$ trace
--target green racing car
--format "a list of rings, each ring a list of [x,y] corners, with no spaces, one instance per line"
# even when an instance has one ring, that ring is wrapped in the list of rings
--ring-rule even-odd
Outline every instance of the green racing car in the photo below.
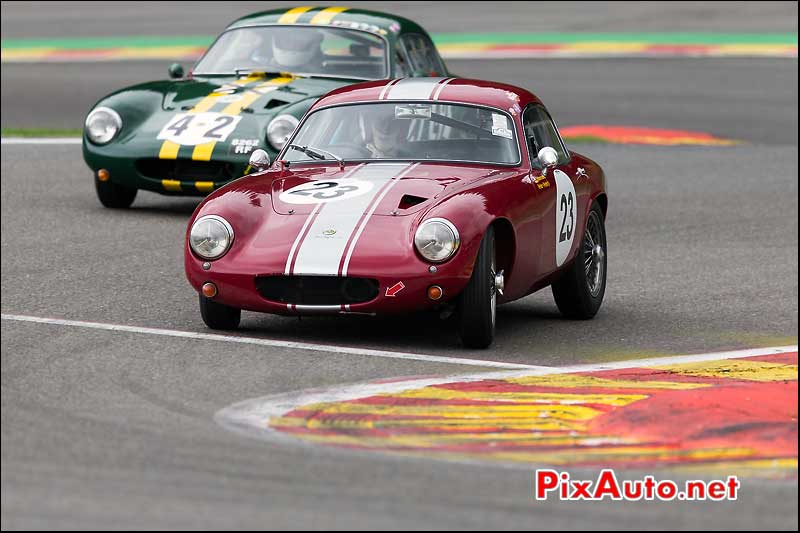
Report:
[[[93,172],[98,199],[108,208],[128,208],[140,189],[171,195],[205,195],[226,183],[251,172],[248,163],[251,152],[262,148],[274,159],[311,105],[320,97],[334,89],[365,80],[428,76],[449,76],[446,67],[426,31],[412,21],[399,17],[360,9],[299,7],[250,14],[231,23],[186,76],[178,63],[169,67],[170,80],[149,82],[121,89],[99,100],[86,117],[83,138],[83,157]]]

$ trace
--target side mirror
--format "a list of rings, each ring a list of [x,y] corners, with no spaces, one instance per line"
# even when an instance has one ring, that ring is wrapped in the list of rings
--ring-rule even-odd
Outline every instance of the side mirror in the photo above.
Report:
[[[554,148],[550,147],[544,147],[538,152],[537,157],[538,160],[543,167],[546,168],[552,167],[556,165],[558,161],[558,153]]]
[[[251,155],[249,161],[249,165],[256,171],[262,171],[267,169],[270,167],[271,163],[270,157],[266,151],[262,149],[255,149]]]
[[[170,78],[175,79],[182,78],[184,75],[184,70],[182,66],[178,63],[173,63],[168,67],[168,71]]]

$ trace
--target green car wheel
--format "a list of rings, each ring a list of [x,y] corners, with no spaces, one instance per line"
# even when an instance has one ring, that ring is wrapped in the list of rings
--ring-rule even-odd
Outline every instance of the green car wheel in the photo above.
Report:
[[[94,181],[98,198],[103,206],[107,208],[123,209],[131,206],[136,197],[138,190],[121,185],[116,184],[110,181],[101,181],[95,174]]]

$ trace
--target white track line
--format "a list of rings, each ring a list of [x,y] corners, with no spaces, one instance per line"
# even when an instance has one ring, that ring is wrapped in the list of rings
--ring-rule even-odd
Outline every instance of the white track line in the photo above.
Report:
[[[2,137],[0,140],[0,144],[5,145],[79,145],[82,143],[82,139],[77,137],[42,138],[24,137]]]
[[[349,401],[381,394],[396,394],[408,390],[449,383],[458,383],[510,378],[625,369],[753,357],[798,352],[798,345],[721,352],[661,357],[605,363],[588,364],[559,367],[541,367],[537,369],[444,376],[440,377],[413,379],[383,383],[376,382],[339,386],[323,389],[305,390],[246,400],[220,410],[215,416],[215,421],[225,428],[247,436],[271,440],[298,442],[294,437],[276,431],[268,425],[271,418],[281,416],[304,405]]]
[[[425,362],[511,369],[527,369],[527,371],[546,370],[548,367],[502,362],[451,357],[340,346],[237,336],[143,327],[30,316],[25,315],[3,314],[0,317],[4,320],[84,328],[131,333],[144,334],[244,344],[312,351],[386,358],[425,361]]]

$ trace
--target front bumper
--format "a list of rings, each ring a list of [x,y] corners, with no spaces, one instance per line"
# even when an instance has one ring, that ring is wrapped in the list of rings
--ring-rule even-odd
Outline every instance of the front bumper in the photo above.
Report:
[[[189,157],[185,158],[165,159],[159,158],[158,146],[149,144],[131,147],[129,142],[124,148],[118,145],[97,146],[90,143],[84,138],[83,147],[84,160],[95,173],[101,169],[107,169],[112,182],[132,188],[146,190],[167,195],[204,196],[235,179],[245,175],[249,170],[249,154],[227,154],[220,156],[215,155],[210,161],[197,161]],[[271,159],[275,155],[269,151]]]
[[[469,281],[470,273],[456,262],[438,265],[435,273],[429,271],[429,265],[416,258],[403,266],[388,263],[379,272],[351,269],[346,278],[336,277],[343,281],[348,278],[366,278],[377,282],[377,295],[370,300],[358,303],[348,303],[345,298],[338,302],[327,302],[323,305],[306,305],[300,302],[269,300],[259,289],[257,280],[267,277],[284,276],[284,272],[244,272],[237,270],[234,264],[225,264],[225,257],[212,263],[208,270],[203,269],[203,262],[187,251],[185,258],[186,275],[192,286],[199,292],[204,283],[211,282],[217,286],[217,295],[214,300],[229,306],[251,311],[285,315],[340,314],[397,314],[436,308],[454,300],[461,292]],[[438,285],[443,291],[442,297],[437,300],[428,298],[428,287]],[[292,276],[299,276],[303,273],[293,273]]]

